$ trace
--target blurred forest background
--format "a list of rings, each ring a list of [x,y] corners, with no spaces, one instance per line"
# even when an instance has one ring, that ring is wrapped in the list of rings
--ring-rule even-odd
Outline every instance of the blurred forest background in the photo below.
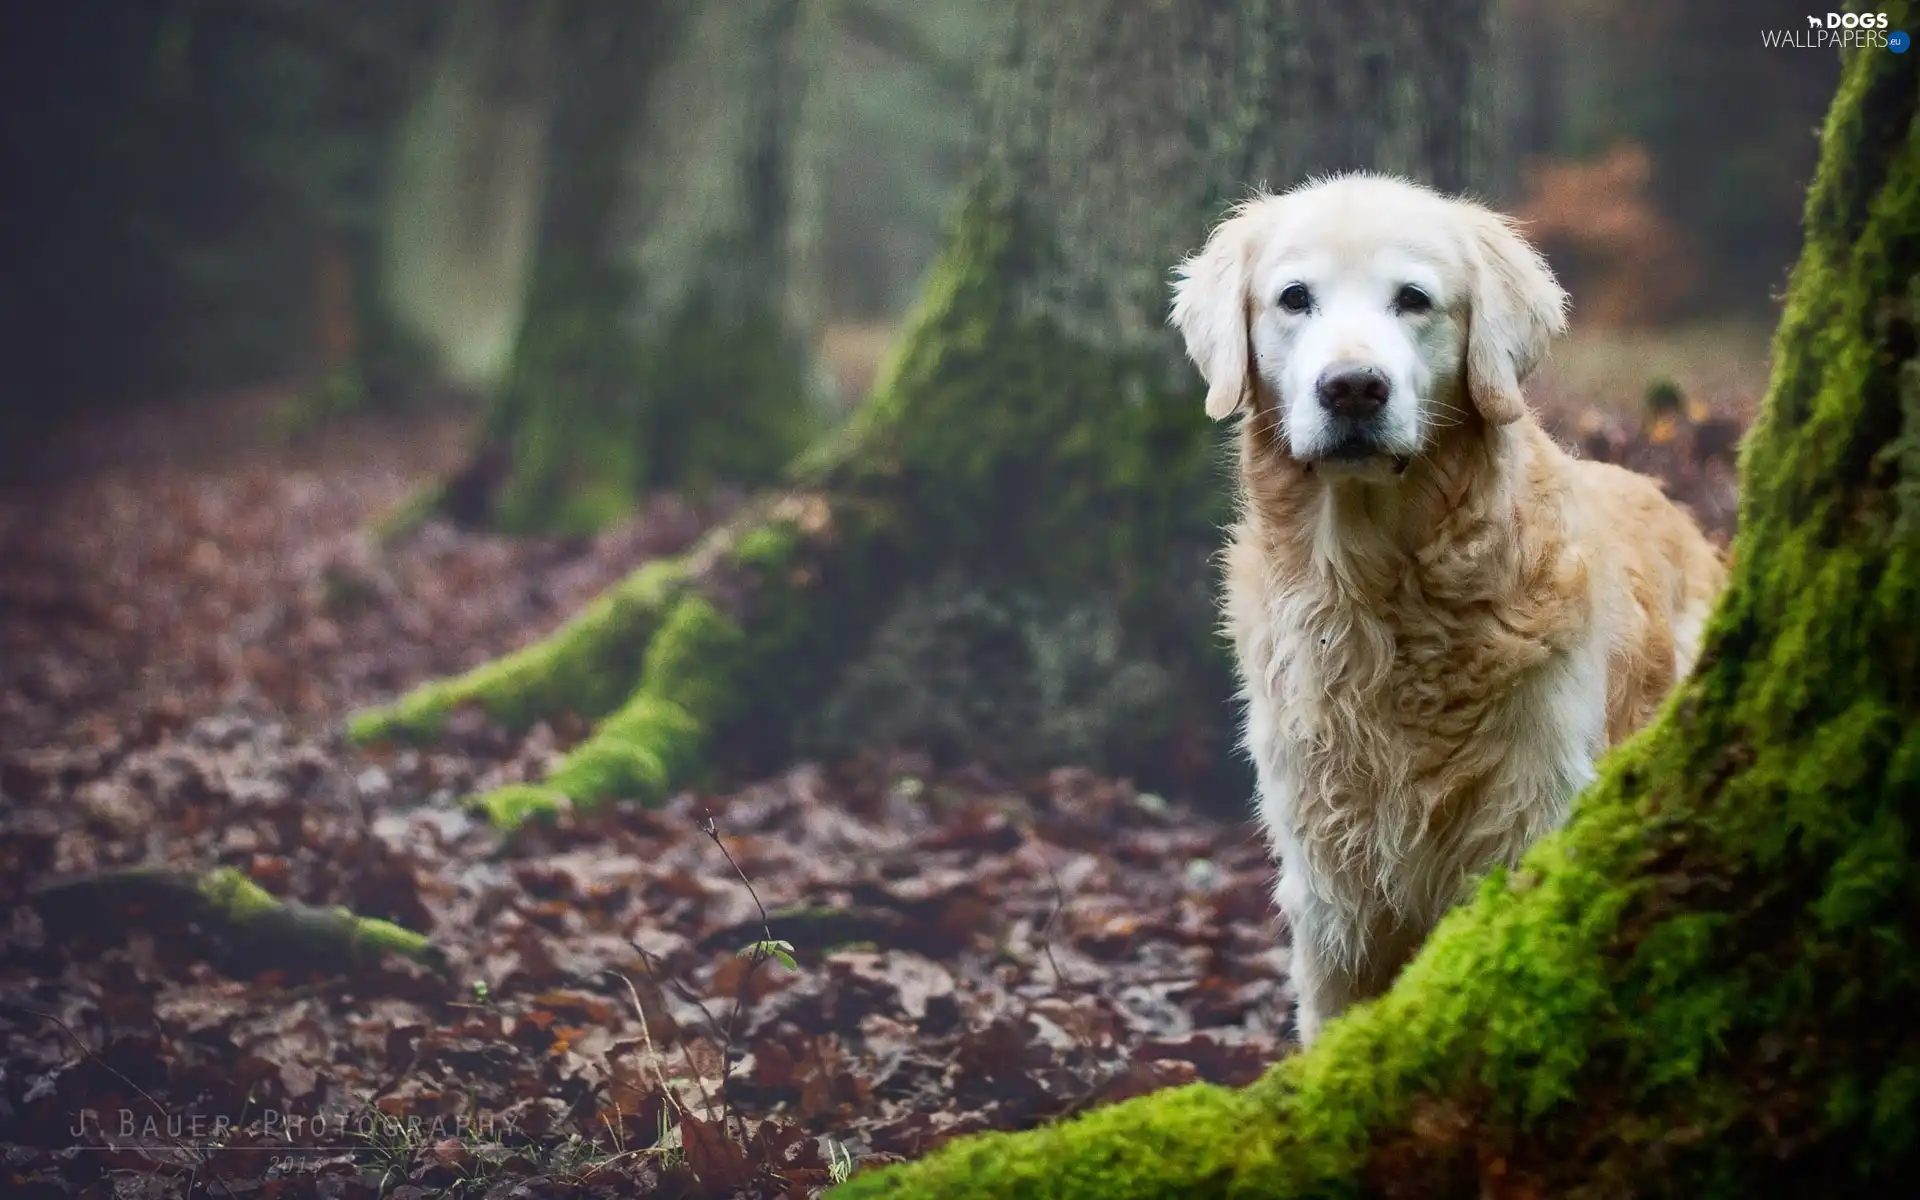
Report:
[[[402,404],[434,391],[477,393],[498,387],[527,306],[542,193],[567,164],[557,83],[565,51],[536,0],[160,0],[138,4],[76,0],[11,15],[0,70],[6,217],[0,236],[0,351],[8,365],[0,405],[13,439],[60,416],[102,406],[214,395],[237,386],[288,381],[318,404]],[[1582,332],[1632,329],[1666,345],[1677,329],[1744,324],[1763,329],[1793,253],[1817,122],[1838,70],[1832,55],[1764,50],[1755,30],[1800,22],[1800,8],[1777,0],[1502,0],[1495,6],[1497,158],[1473,189],[1527,218],[1571,287]],[[860,399],[935,250],[974,149],[978,86],[998,46],[993,0],[806,0],[795,4],[789,104],[792,205],[778,214],[794,311],[836,407]],[[720,72],[732,42],[704,48],[722,59],[686,70]]]

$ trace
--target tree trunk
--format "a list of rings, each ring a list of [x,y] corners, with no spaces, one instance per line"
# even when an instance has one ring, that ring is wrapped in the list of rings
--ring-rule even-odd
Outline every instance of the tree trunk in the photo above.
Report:
[[[472,0],[449,9],[429,69],[395,137],[380,256],[381,296],[397,321],[431,350],[436,372],[456,385],[484,393],[502,385],[522,316],[547,163],[546,140],[553,107],[556,0]]]
[[[561,0],[557,97],[548,138],[548,171],[526,307],[503,384],[494,393],[484,446],[475,461],[482,485],[453,489],[459,516],[514,530],[588,531],[626,513],[646,488],[719,480],[765,482],[786,466],[811,430],[809,358],[788,282],[790,148],[803,80],[796,61],[802,6],[792,0],[608,5]]]
[[[867,1196],[1689,1196],[1896,1194],[1920,1163],[1920,1037],[1910,1016],[1920,993],[1920,874],[1912,831],[1920,817],[1920,253],[1920,61],[1878,50],[1853,54],[1827,125],[1763,417],[1743,453],[1743,505],[1734,573],[1697,668],[1654,726],[1607,759],[1571,823],[1444,924],[1390,994],[1331,1025],[1321,1041],[1244,1092],[1204,1086],[1175,1089],[1036,1133],[962,1140],[921,1163],[856,1179],[836,1195]],[[1913,4],[1892,5],[1895,28],[1912,25]]]
[[[729,764],[766,765],[798,746],[831,750],[883,736],[1022,767],[1077,760],[1187,792],[1245,778],[1231,753],[1229,661],[1215,637],[1210,560],[1228,510],[1217,443],[1165,321],[1168,269],[1251,180],[1290,182],[1309,172],[1372,165],[1455,185],[1472,176],[1478,152],[1468,63],[1484,32],[1479,1],[1377,3],[1365,13],[1297,0],[1205,4],[1081,0],[1015,4],[1010,40],[988,83],[988,153],[891,366],[852,425],[799,463],[793,488],[680,561],[650,565],[549,640],[355,720],[360,738],[432,734],[454,707],[475,701],[511,725],[563,710],[605,719],[540,788],[515,788],[489,799],[504,824],[558,804],[621,798],[657,803],[720,748]]]

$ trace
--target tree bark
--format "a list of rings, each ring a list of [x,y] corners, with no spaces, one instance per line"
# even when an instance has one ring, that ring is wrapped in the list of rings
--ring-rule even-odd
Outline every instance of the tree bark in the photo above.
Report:
[[[1920,1039],[1910,1015],[1920,992],[1920,874],[1912,832],[1920,816],[1920,135],[1920,61],[1878,50],[1852,55],[1828,121],[1763,416],[1745,449],[1736,566],[1696,669],[1651,728],[1609,757],[1569,826],[1510,872],[1497,872],[1435,935],[1390,994],[1331,1025],[1321,1041],[1244,1092],[1201,1086],[1171,1090],[1039,1132],[962,1140],[921,1163],[855,1179],[836,1196],[1690,1196],[1894,1194],[1920,1163]],[[1895,28],[1917,15],[1905,2],[1890,8]]]
[[[788,285],[792,125],[802,99],[798,34],[803,6],[791,0],[610,5],[560,0],[556,99],[530,288],[504,381],[494,392],[483,446],[462,485],[449,489],[458,516],[513,530],[590,531],[623,514],[650,487],[719,481],[767,482],[786,466],[811,431],[809,344]]]
[[[1012,5],[1011,34],[988,82],[988,153],[889,369],[849,427],[808,454],[790,476],[792,487],[684,560],[651,565],[547,641],[356,719],[359,738],[431,735],[455,707],[474,702],[514,726],[563,709],[604,720],[543,785],[489,797],[497,820],[614,797],[656,803],[716,756],[731,765],[770,764],[838,715],[842,744],[894,712],[948,706],[927,727],[959,727],[952,750],[992,760],[1018,737],[1020,766],[1077,759],[1171,789],[1244,788],[1244,769],[1231,754],[1230,668],[1214,629],[1211,560],[1228,504],[1217,442],[1165,320],[1168,269],[1251,180],[1286,184],[1308,173],[1369,165],[1454,184],[1471,177],[1479,150],[1467,62],[1485,32],[1479,0],[1379,3],[1364,12],[1294,0],[1206,4],[1081,0]],[[901,695],[926,670],[874,657],[930,626],[937,641],[957,623],[982,636],[933,657],[966,666],[954,695]],[[979,597],[952,620],[951,596]]]

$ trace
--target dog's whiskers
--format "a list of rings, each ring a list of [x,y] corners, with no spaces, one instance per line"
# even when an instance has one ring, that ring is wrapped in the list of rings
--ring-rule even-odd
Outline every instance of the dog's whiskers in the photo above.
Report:
[[[1256,418],[1264,418],[1266,422],[1263,426],[1254,426],[1254,435],[1259,438],[1266,438],[1284,434],[1284,415],[1277,409],[1264,413],[1256,414]]]

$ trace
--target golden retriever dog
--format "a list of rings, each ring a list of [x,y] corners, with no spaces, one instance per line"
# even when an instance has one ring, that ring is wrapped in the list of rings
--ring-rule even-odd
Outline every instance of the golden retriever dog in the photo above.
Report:
[[[1224,617],[1235,643],[1245,709],[1244,744],[1256,765],[1260,815],[1281,868],[1275,896],[1290,925],[1297,1029],[1304,1043],[1349,1005],[1382,992],[1474,875],[1521,854],[1564,821],[1603,751],[1644,724],[1691,662],[1725,568],[1698,526],[1647,477],[1564,452],[1529,412],[1520,387],[1565,325],[1566,296],[1542,258],[1495,212],[1395,178],[1349,174],[1244,202],[1178,270],[1171,316],[1207,385],[1206,412],[1217,420],[1239,413],[1239,516],[1225,553]]]

